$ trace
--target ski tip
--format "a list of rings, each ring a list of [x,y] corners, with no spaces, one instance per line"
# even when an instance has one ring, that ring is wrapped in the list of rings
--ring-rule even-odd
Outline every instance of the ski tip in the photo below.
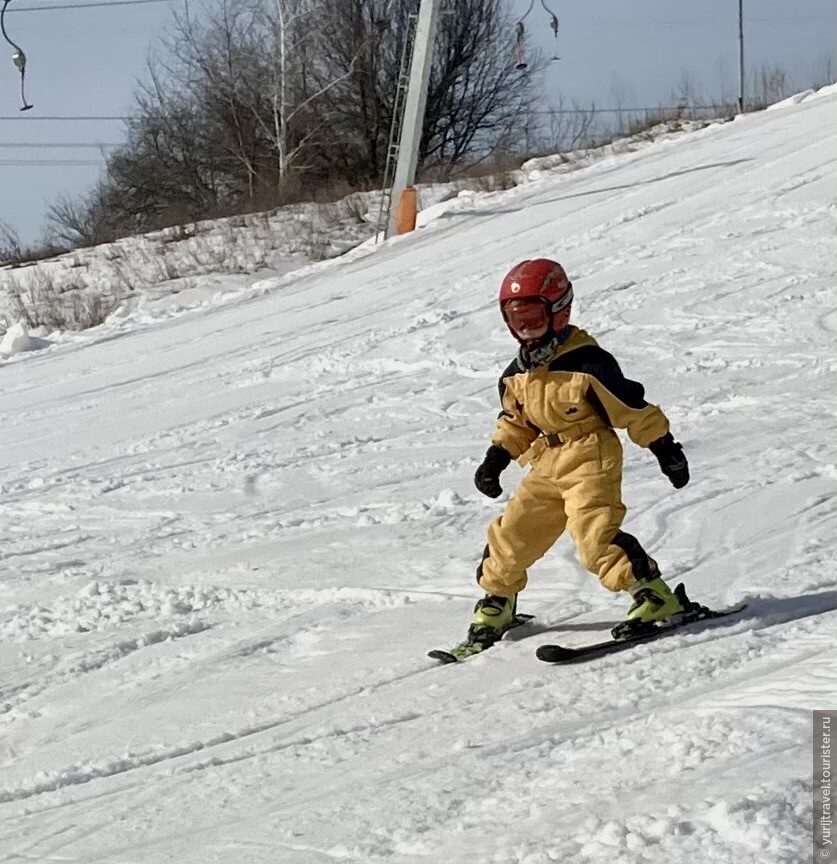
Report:
[[[450,652],[438,649],[430,650],[427,656],[431,658],[439,661],[444,664],[449,664],[458,662],[458,658]]]

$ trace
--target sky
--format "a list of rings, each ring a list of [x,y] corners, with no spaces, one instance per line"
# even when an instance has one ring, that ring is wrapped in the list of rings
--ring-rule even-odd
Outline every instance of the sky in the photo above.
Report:
[[[179,0],[154,0],[136,5],[114,5],[83,9],[48,9],[52,6],[91,0],[60,0],[56,4],[37,0],[11,0],[6,17],[6,30],[27,54],[27,97],[35,108],[20,114],[19,76],[10,58],[13,49],[1,42],[0,55],[0,220],[12,226],[25,244],[40,240],[48,205],[61,195],[78,196],[96,181],[103,159],[100,146],[122,141],[121,121],[57,121],[45,118],[60,116],[123,115],[130,110],[137,80],[143,76],[148,53],[167,24]],[[560,19],[559,60],[550,64],[545,79],[545,102],[554,104],[560,97],[586,105],[636,107],[666,102],[685,69],[704,93],[721,96],[722,88],[732,97],[737,91],[737,3],[733,0],[705,0],[697,11],[694,4],[673,4],[668,0],[634,0],[630,13],[619,0],[548,2]],[[804,87],[817,78],[823,81],[830,57],[833,71],[836,27],[835,0],[797,0],[792,13],[783,0],[745,0],[745,46],[747,65],[779,64]],[[538,0],[525,21],[533,45],[552,55],[554,46],[548,16]],[[514,15],[523,15],[530,0],[513,0]],[[80,143],[83,147],[55,146]]]

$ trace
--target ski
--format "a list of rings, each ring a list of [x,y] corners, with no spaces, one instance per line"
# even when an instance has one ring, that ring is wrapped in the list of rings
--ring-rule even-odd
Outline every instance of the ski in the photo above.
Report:
[[[746,602],[718,610],[713,610],[703,607],[686,613],[685,617],[675,622],[661,625],[655,625],[653,629],[618,639],[613,638],[603,641],[573,648],[554,644],[540,646],[535,652],[538,659],[551,664],[568,664],[582,662],[626,650],[638,644],[655,640],[702,622],[711,623],[739,613],[748,606]]]
[[[428,656],[445,664],[459,662],[481,653],[497,644],[510,631],[525,625],[532,621],[535,616],[526,614],[516,614],[512,622],[499,639],[492,643],[462,641],[449,649],[435,649],[428,652]]]

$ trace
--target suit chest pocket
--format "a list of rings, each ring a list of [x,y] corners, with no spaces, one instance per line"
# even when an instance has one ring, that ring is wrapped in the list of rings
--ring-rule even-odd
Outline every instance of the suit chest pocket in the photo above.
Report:
[[[559,430],[573,425],[581,420],[585,420],[591,416],[592,410],[590,403],[586,399],[583,386],[575,381],[560,381],[551,381],[544,389],[544,418],[551,427]]]

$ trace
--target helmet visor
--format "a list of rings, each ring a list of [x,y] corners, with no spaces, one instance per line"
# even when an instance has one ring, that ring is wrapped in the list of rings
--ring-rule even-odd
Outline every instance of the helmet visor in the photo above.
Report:
[[[516,299],[506,303],[503,308],[503,314],[509,326],[513,332],[520,340],[527,341],[539,338],[547,332],[549,325],[549,311],[546,303],[539,299]]]

